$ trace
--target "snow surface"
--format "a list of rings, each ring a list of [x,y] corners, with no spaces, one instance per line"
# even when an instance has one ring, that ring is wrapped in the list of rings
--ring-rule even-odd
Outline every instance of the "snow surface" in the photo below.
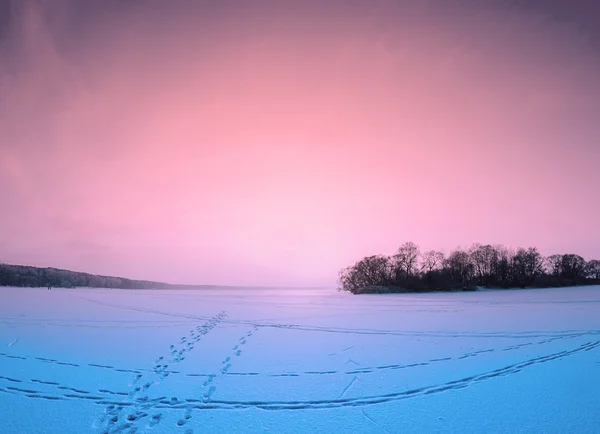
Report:
[[[254,433],[350,432],[354,433],[467,432],[600,433],[600,287],[575,288],[465,293],[374,295],[355,296],[330,290],[254,290],[250,289],[158,291],[0,288],[0,433]]]

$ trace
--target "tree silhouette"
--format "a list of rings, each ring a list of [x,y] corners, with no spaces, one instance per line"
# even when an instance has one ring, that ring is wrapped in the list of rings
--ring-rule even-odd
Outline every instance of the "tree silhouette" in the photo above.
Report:
[[[441,252],[430,250],[421,255],[419,246],[412,242],[408,242],[401,245],[397,252],[390,257],[378,255],[368,257],[341,271],[339,281],[341,289],[355,293],[374,292],[392,292],[450,290],[475,290],[477,285],[490,288],[497,287],[508,288],[542,286],[562,286],[597,283],[600,281],[600,261],[596,260],[585,261],[581,256],[573,254],[557,254],[544,258],[535,247],[523,248],[512,251],[501,245],[489,245],[474,244],[468,251],[457,249],[453,251],[445,258]]]

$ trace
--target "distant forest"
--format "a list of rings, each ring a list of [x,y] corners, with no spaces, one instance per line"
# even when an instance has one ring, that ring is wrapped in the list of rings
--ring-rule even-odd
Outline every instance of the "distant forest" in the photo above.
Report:
[[[62,287],[66,288],[79,287],[107,288],[126,289],[164,289],[176,287],[167,283],[129,279],[118,277],[104,276],[53,268],[44,268],[29,266],[18,265],[0,264],[0,286],[37,287]]]
[[[341,270],[339,274],[339,289],[357,294],[364,293],[417,292],[475,290],[479,287],[492,288],[509,288],[552,287],[600,284],[600,260],[585,261],[583,257],[575,254],[557,254],[546,257],[542,256],[535,247],[511,250],[501,245],[487,245],[475,244],[467,250],[457,249],[446,256],[441,252],[433,250],[421,253],[419,246],[412,242],[405,242],[393,256],[378,255],[366,257],[354,265]]]

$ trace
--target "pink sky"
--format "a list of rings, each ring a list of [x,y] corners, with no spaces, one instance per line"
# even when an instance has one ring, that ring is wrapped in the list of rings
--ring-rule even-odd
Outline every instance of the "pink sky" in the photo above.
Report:
[[[538,247],[543,254],[575,252],[588,259],[600,257],[600,121],[600,45],[597,37],[574,12],[569,20],[557,20],[548,8],[515,9],[498,2],[450,1],[397,2],[193,2],[107,2],[48,1],[14,1],[0,24],[0,262],[55,267],[177,283],[269,285],[334,285],[339,269],[373,253],[392,254],[403,241],[414,240],[424,249],[449,250],[476,242]]]

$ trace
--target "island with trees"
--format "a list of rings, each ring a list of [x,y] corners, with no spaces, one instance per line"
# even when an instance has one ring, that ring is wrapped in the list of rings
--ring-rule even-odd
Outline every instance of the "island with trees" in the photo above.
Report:
[[[587,260],[576,254],[555,254],[544,258],[535,247],[512,250],[502,245],[489,245],[475,244],[468,249],[456,249],[447,255],[435,250],[421,252],[419,246],[412,242],[405,242],[392,256],[378,255],[366,257],[339,272],[339,289],[355,294],[376,293],[451,291],[471,291],[480,288],[519,288],[572,286],[600,284],[600,260]]]

